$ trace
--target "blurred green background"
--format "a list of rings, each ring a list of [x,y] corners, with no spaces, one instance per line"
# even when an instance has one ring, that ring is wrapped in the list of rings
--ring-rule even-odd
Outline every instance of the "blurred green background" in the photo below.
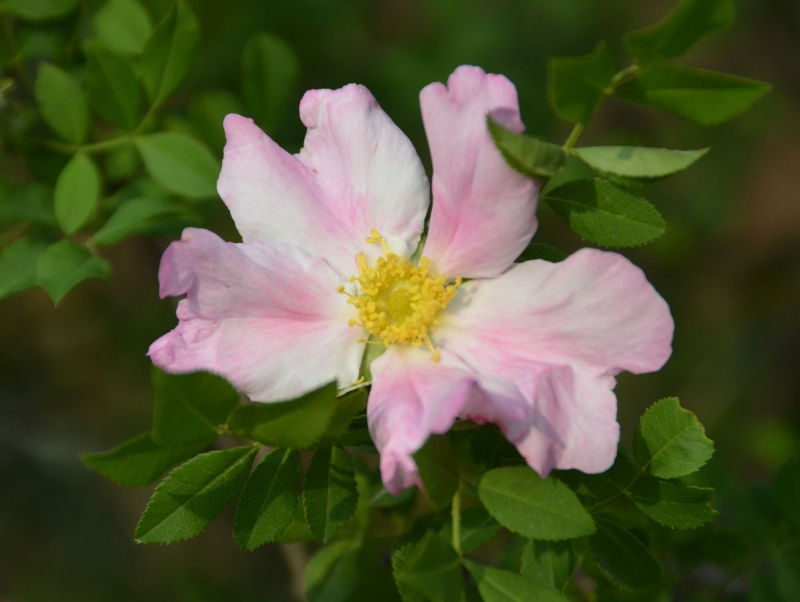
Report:
[[[677,325],[673,357],[662,373],[637,377],[620,375],[618,393],[624,442],[630,441],[636,421],[647,406],[666,395],[679,395],[682,405],[696,413],[717,445],[717,454],[699,478],[718,487],[722,516],[710,530],[738,524],[743,537],[758,539],[766,528],[749,514],[778,465],[798,449],[800,421],[800,193],[797,182],[800,158],[800,3],[790,0],[741,0],[735,27],[704,41],[684,63],[772,82],[775,91],[745,115],[723,126],[706,129],[613,99],[606,100],[578,145],[617,144],[713,149],[695,167],[645,191],[668,221],[668,233],[656,243],[624,253],[641,266],[671,306]],[[93,280],[78,287],[57,309],[39,288],[0,302],[0,601],[147,601],[300,600],[302,570],[313,547],[298,544],[240,553],[231,539],[232,507],[199,538],[167,547],[136,545],[131,533],[152,490],[121,489],[92,472],[79,461],[78,452],[106,450],[149,427],[152,403],[146,350],[151,342],[175,325],[174,303],[157,299],[157,266],[168,239],[135,237],[104,252],[115,268],[110,284]],[[191,0],[204,32],[189,80],[166,106],[168,128],[186,128],[202,112],[195,101],[202,93],[224,91],[239,96],[241,49],[254,32],[265,31],[282,37],[300,57],[300,80],[273,137],[293,152],[302,145],[303,129],[296,112],[303,90],[365,83],[390,116],[407,133],[429,166],[417,95],[426,83],[443,80],[459,64],[474,64],[509,77],[517,86],[527,131],[561,144],[571,128],[551,115],[546,96],[546,62],[549,57],[583,54],[604,38],[621,60],[621,34],[654,22],[675,6],[671,0]],[[536,239],[571,252],[584,245],[543,205]],[[212,228],[231,240],[237,235],[221,201],[209,207]],[[169,0],[143,0],[156,23],[169,7]],[[87,10],[96,11],[104,1],[88,0]],[[697,588],[703,588],[704,573],[697,573]]]

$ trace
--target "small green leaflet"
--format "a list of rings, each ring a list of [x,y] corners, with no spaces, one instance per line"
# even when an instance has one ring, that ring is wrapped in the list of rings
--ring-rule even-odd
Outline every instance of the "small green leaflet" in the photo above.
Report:
[[[545,196],[544,200],[565,223],[582,238],[603,246],[614,247],[630,247],[642,245],[652,241],[664,234],[666,227],[664,220],[655,208],[643,198],[634,195],[616,186],[607,180],[597,178],[574,180],[557,187]]]
[[[69,236],[77,232],[88,222],[95,210],[101,194],[101,187],[100,172],[90,158],[82,153],[78,153],[68,162],[61,172],[56,183],[54,198],[54,207],[57,220],[63,232]]]
[[[150,485],[163,475],[166,471],[177,463],[195,456],[209,445],[213,439],[175,447],[164,447],[153,441],[150,433],[144,433],[125,442],[107,452],[81,455],[81,461],[105,477],[121,485],[135,487],[142,487]]]
[[[765,83],[731,75],[670,64],[664,64],[649,68],[641,73],[637,78],[615,89],[614,95],[625,100],[667,112],[705,126],[715,125],[728,120],[743,112],[770,91],[771,86]]]
[[[414,459],[417,465],[420,478],[424,486],[424,493],[437,509],[442,509],[448,507],[459,486],[459,476],[457,459],[447,435],[431,435],[423,447],[414,454]]]
[[[85,96],[81,88],[71,76],[61,69],[47,63],[42,63],[39,68],[35,85],[35,97],[42,116],[49,127],[60,136],[69,142],[80,144],[85,140],[89,126],[89,111]]]
[[[576,57],[554,58],[549,61],[549,73],[548,90],[551,104],[555,112],[567,122],[587,124],[607,92],[618,69],[616,62],[606,44],[602,40],[590,54]]]
[[[700,469],[712,457],[714,450],[714,443],[705,436],[704,428],[693,413],[682,408],[677,398],[668,398],[658,402],[649,408],[642,417],[635,434],[633,446],[636,459],[648,473],[661,478],[673,478],[687,475]]]
[[[430,600],[434,602],[461,602],[462,591],[464,586],[460,559],[449,543],[430,530],[419,542],[406,544],[392,555],[392,564],[398,589],[404,602],[418,602],[422,600]]]
[[[342,525],[346,523],[354,513],[358,500],[358,493],[352,465],[348,456],[340,446],[334,446],[318,450],[314,453],[303,483],[303,503],[306,522],[313,536],[319,541],[325,543],[333,537]]]
[[[483,475],[478,488],[479,498],[489,512],[504,526],[514,532],[529,538],[556,541],[589,535],[596,530],[593,521],[574,493],[563,483],[554,478],[542,479],[528,466],[494,468]]]
[[[92,19],[99,40],[111,48],[123,53],[140,54],[152,30],[150,18],[146,10],[135,0],[108,0]]]
[[[358,584],[361,544],[357,541],[351,541],[345,540],[336,542],[322,548],[313,556],[306,569],[304,580],[305,592],[309,602],[345,602],[350,599]]]
[[[630,496],[638,509],[657,522],[666,526],[683,529],[693,529],[714,520],[720,514],[711,507],[711,498],[714,493],[713,489],[688,486],[678,481],[669,481],[644,477],[638,480],[632,488]]]
[[[48,246],[47,243],[30,238],[21,238],[0,252],[0,299],[36,286],[37,263]]]
[[[646,589],[658,585],[663,577],[659,563],[655,560],[641,541],[609,519],[602,515],[595,517],[598,532],[589,538],[590,549],[601,571],[612,583],[623,589],[630,590]]]
[[[87,71],[87,85],[90,104],[99,115],[111,123],[127,131],[133,131],[139,126],[143,96],[137,73],[133,64],[126,56],[94,42],[90,42],[84,47],[88,58]]]
[[[84,280],[91,278],[109,279],[111,269],[110,265],[100,257],[93,255],[87,250],[66,239],[52,245],[40,256],[37,266],[37,272],[36,283],[48,292],[54,303],[58,304],[71,289]]]
[[[171,192],[193,199],[207,198],[216,195],[216,182],[220,169],[219,162],[204,145],[188,135],[175,132],[163,132],[135,138],[135,142],[146,168],[152,177]]]
[[[141,65],[142,79],[149,98],[153,105],[158,105],[177,89],[190,67],[200,35],[199,24],[194,14],[184,0],[177,0],[146,41],[142,52]]]
[[[131,199],[123,202],[110,217],[106,223],[93,235],[92,242],[98,245],[112,245],[130,236],[137,234],[146,234],[161,233],[165,230],[179,231],[187,225],[199,225],[199,217],[192,213],[187,208],[175,203],[147,197]]]
[[[0,190],[0,222],[27,222],[52,226],[57,224],[54,211],[52,189],[43,184],[30,182],[11,185],[6,186]]]
[[[687,151],[652,148],[611,146],[609,147],[587,147],[574,149],[573,153],[588,165],[601,174],[611,174],[628,178],[659,178],[671,175],[690,166],[707,153],[708,149],[704,149],[693,151]]]
[[[153,431],[153,439],[164,445],[178,445],[215,436],[219,431],[219,427],[239,401],[239,393],[222,377],[204,372],[185,374],[170,374],[154,368],[152,372],[152,381],[155,392]]]
[[[625,37],[625,46],[640,65],[647,65],[681,56],[702,39],[708,35],[728,28],[734,20],[735,10],[732,0],[683,0],[673,12],[660,22],[641,30],[629,33]]]
[[[245,486],[237,506],[233,531],[235,541],[242,550],[251,551],[267,543],[273,542],[287,527],[292,521],[297,503],[297,490],[302,470],[298,451],[276,448],[260,463],[252,473]]]
[[[137,526],[134,537],[138,543],[172,543],[193,537],[201,533],[234,498],[248,477],[253,459],[259,448],[255,445],[204,453],[173,470],[156,489]]]
[[[564,591],[576,567],[577,557],[571,541],[557,542],[531,540],[522,551],[520,574],[531,581],[554,591],[560,592]]]
[[[34,21],[52,19],[62,17],[73,11],[78,4],[78,0],[6,0],[0,3],[0,12],[7,12],[21,18]]]
[[[483,508],[472,508],[462,511],[460,527],[460,549],[462,553],[467,553],[482,545],[492,539],[500,528],[500,524]],[[452,541],[452,521],[445,523],[439,534],[445,541]]]
[[[575,470],[557,472],[557,477],[572,488],[586,505],[590,506],[620,495],[626,490],[636,477],[638,471],[632,464],[625,451],[620,449],[617,454],[615,461],[611,468],[604,473],[596,474],[588,474]]]
[[[561,147],[539,139],[511,131],[498,124],[491,116],[487,116],[487,124],[491,137],[508,164],[517,171],[530,178],[538,178],[549,179],[559,173],[563,168],[566,161],[566,154]]]
[[[295,87],[299,68],[299,62],[291,48],[281,39],[266,33],[258,33],[249,40],[243,51],[241,72],[242,94],[250,114],[260,126],[269,132],[274,127]]]
[[[515,573],[483,566],[466,560],[465,565],[478,586],[479,591],[484,602],[567,602],[566,598],[555,592],[540,586],[523,576]]]
[[[526,261],[537,259],[541,259],[552,263],[556,263],[565,260],[568,254],[552,246],[542,243],[530,243],[526,249],[522,253],[515,261],[517,263],[522,263]]]

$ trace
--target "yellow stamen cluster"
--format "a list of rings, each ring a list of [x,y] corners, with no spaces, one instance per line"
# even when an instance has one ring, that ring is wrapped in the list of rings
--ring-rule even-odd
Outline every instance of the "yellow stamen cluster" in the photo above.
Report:
[[[456,278],[455,283],[447,284],[446,276],[431,276],[429,268],[429,260],[424,256],[416,267],[407,259],[391,252],[384,238],[374,229],[366,242],[381,244],[386,257],[379,257],[373,267],[368,267],[363,252],[357,256],[359,275],[350,277],[350,282],[359,282],[361,291],[356,295],[349,295],[342,286],[338,291],[349,296],[348,302],[358,309],[358,319],[350,319],[350,326],[361,325],[388,347],[395,343],[410,343],[414,346],[426,345],[433,353],[432,360],[437,361],[440,354],[434,349],[428,333],[429,327],[438,323],[437,315],[456,295],[456,289],[461,283],[461,277]]]

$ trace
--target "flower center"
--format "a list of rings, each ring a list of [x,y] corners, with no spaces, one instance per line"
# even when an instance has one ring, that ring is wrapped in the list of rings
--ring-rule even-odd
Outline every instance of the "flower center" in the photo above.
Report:
[[[350,282],[357,282],[361,285],[359,295],[349,295],[342,286],[338,291],[349,296],[348,302],[358,309],[358,318],[350,319],[350,326],[361,325],[388,347],[394,343],[410,343],[414,346],[426,345],[433,353],[432,360],[437,361],[440,354],[434,349],[428,333],[429,327],[438,323],[437,315],[456,295],[456,289],[461,283],[461,277],[456,278],[454,283],[448,284],[446,276],[434,276],[430,274],[428,257],[422,258],[416,267],[407,259],[391,252],[384,238],[374,228],[366,242],[381,244],[386,257],[379,257],[373,267],[367,266],[363,252],[357,256],[359,275],[350,277]]]

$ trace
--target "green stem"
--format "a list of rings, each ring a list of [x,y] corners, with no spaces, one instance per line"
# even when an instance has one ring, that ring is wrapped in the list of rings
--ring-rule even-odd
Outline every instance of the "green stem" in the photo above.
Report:
[[[462,554],[460,546],[461,532],[461,515],[461,509],[460,485],[452,500],[452,507],[451,511],[452,515],[452,543],[453,547],[459,556],[459,558]]]
[[[89,154],[109,151],[133,142],[134,138],[128,135],[126,135],[95,143],[83,145],[72,145],[56,141],[49,140],[44,142],[44,145],[53,150],[61,153],[70,155],[82,152]]]
[[[585,126],[585,124],[577,123],[574,127],[568,138],[562,147],[565,152],[569,153],[572,149],[580,136]]]

